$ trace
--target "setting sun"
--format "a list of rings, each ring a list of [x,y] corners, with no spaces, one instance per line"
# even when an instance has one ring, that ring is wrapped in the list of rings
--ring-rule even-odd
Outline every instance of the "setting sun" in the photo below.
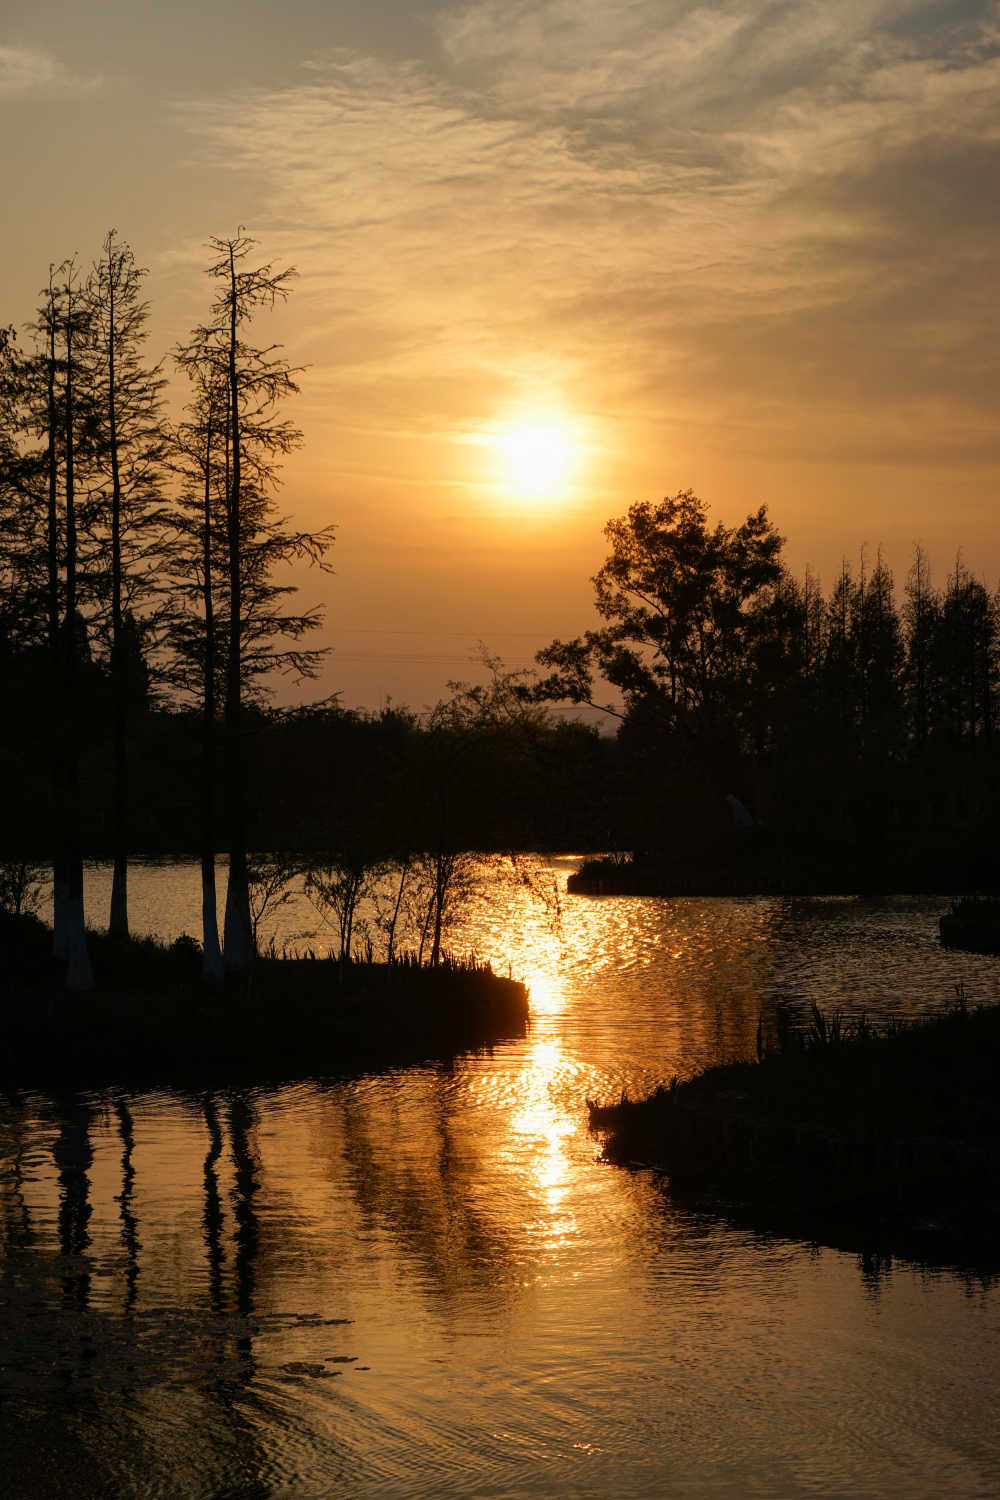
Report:
[[[569,476],[576,458],[576,443],[571,428],[563,421],[549,420],[544,422],[511,424],[500,430],[495,440],[501,463],[503,478],[514,492],[525,497],[542,495],[560,486]]]

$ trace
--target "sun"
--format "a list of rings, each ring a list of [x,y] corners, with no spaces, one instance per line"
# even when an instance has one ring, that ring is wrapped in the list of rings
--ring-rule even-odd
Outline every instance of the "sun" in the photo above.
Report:
[[[545,497],[560,489],[570,476],[576,459],[577,446],[571,426],[565,421],[545,420],[506,423],[496,434],[495,443],[499,455],[502,477],[509,489],[523,498]]]

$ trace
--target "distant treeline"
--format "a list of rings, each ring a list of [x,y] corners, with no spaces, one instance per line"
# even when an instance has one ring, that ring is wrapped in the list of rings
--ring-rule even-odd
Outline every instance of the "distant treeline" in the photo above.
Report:
[[[538,656],[550,672],[538,692],[582,704],[600,700],[599,677],[614,685],[623,699],[619,740],[624,783],[616,803],[616,842],[646,863],[712,848],[744,824],[742,842],[794,855],[789,881],[812,850],[847,885],[872,877],[897,888],[992,883],[1000,866],[995,853],[1000,825],[998,690],[1000,682],[1000,599],[959,560],[942,588],[933,586],[925,553],[918,547],[902,591],[880,556],[853,571],[846,563],[828,595],[811,574],[797,581],[782,563],[783,541],[762,509],[737,528],[709,526],[704,502],[684,492],[657,505],[639,504],[605,528],[613,550],[594,580],[602,625],[571,642],[555,642]]]
[[[920,552],[900,598],[884,563],[853,574],[846,567],[826,597],[814,579],[782,578],[722,683],[679,723],[650,692],[627,703],[614,739],[561,717],[539,699],[545,689],[527,673],[509,673],[492,661],[486,686],[452,685],[452,695],[425,717],[398,706],[371,714],[326,702],[290,711],[248,708],[244,721],[248,847],[382,860],[430,848],[629,850],[648,858],[704,850],[730,834],[736,824],[727,793],[740,799],[761,837],[780,837],[786,845],[843,850],[846,858],[890,846],[931,866],[947,884],[968,882],[954,871],[956,855],[973,883],[991,878],[990,851],[1000,824],[998,685],[1000,681],[1000,601],[960,565],[936,591]],[[142,670],[129,712],[133,854],[198,854],[202,726],[198,713],[162,702]],[[28,648],[3,658],[2,691],[9,725],[0,745],[4,844],[7,854],[48,855],[56,832],[46,756],[49,714],[47,681]],[[113,850],[111,679],[108,664],[95,653],[89,660],[77,729],[85,789],[80,839],[88,855],[109,857]]]
[[[607,847],[618,819],[613,805],[619,746],[588,727],[511,696],[512,674],[501,674],[499,687],[513,713],[503,717],[488,703],[470,707],[472,689],[459,688],[427,717],[393,706],[375,714],[322,703],[291,711],[255,707],[244,717],[248,846],[253,849],[338,857],[364,864],[431,850],[596,849]],[[203,729],[197,713],[162,705],[150,696],[130,716],[130,760],[133,767],[132,854],[197,856],[200,847],[199,784]],[[48,858],[56,832],[45,753],[47,719],[43,679],[32,673],[28,656],[8,662],[1,689],[11,717],[0,747],[3,808],[3,845],[7,857]],[[110,857],[113,847],[108,671],[99,660],[88,664],[87,712],[81,723],[81,777],[87,793],[82,810],[82,844],[89,857]]]
[[[698,739],[674,733],[671,747],[685,773],[666,802],[636,788],[641,801],[660,801],[662,822],[650,831],[652,842],[669,841],[669,825],[697,823],[704,814],[690,781],[694,776],[723,817],[718,793],[724,785],[744,803],[756,822],[781,831],[865,843],[907,832],[950,841],[959,836],[982,846],[996,827],[1000,807],[998,689],[1000,682],[1000,598],[959,563],[940,590],[932,586],[925,556],[919,548],[900,598],[884,561],[854,573],[847,565],[826,597],[815,578],[782,578],[747,648],[739,704]],[[655,736],[637,703],[622,725],[622,734],[634,746],[636,762],[658,779],[664,770],[663,754],[647,761]]]

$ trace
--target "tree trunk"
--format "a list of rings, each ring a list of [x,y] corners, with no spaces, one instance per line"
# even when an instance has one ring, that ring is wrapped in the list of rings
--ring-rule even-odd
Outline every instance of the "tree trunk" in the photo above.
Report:
[[[58,414],[56,398],[56,318],[55,295],[50,274],[47,310],[48,334],[47,382],[48,466],[47,549],[47,598],[50,707],[63,688],[61,654],[59,579],[58,462]],[[67,872],[65,859],[60,851],[53,862],[53,956],[61,961],[68,957],[67,910]],[[62,736],[57,728],[53,726],[50,738],[52,809],[55,837],[60,847],[63,836],[65,797]]]
[[[208,982],[217,983],[223,978],[223,964],[218,932],[217,903],[214,856],[203,854],[201,862],[203,953],[202,978]]]
[[[61,854],[53,862],[53,941],[52,952],[55,959],[65,961],[69,956],[68,917],[69,906],[67,862]]]
[[[203,605],[205,628],[205,649],[202,724],[202,776],[201,860],[203,953],[202,976],[206,982],[217,983],[223,978],[223,960],[219,941],[215,871],[215,831],[216,637],[212,575],[212,512],[211,497],[213,432],[212,411],[210,404],[207,415],[202,526]]]
[[[389,966],[393,964],[395,956],[395,936],[409,869],[409,859],[401,863],[399,881],[391,919],[387,931],[386,954],[386,961]]]
[[[86,941],[83,886],[83,858],[75,858],[70,866],[67,894],[67,942],[68,946],[66,983],[69,988],[75,990],[89,989],[93,983],[93,978]]]
[[[80,631],[77,613],[77,537],[75,507],[75,478],[73,380],[73,299],[71,285],[67,291],[65,418],[66,581],[66,593],[62,657],[65,691],[64,700],[70,716],[63,737],[65,774],[65,800],[62,835],[67,881],[67,985],[73,989],[89,988],[93,983],[86,943],[83,886],[83,866],[80,840],[79,739],[78,735]]]
[[[248,868],[246,855],[240,848],[230,852],[227,889],[224,936],[224,950],[225,966],[228,971],[245,971],[249,969],[253,956],[252,924],[250,917]]]
[[[234,252],[230,245],[230,309],[228,365],[231,471],[227,502],[229,601],[229,645],[226,679],[225,718],[225,767],[229,853],[229,872],[225,926],[224,955],[226,970],[243,971],[249,968],[253,954],[245,832],[245,772],[241,734],[242,644],[241,455],[240,392],[237,364],[238,291]]]
[[[443,856],[439,853],[436,859],[435,868],[434,929],[431,957],[431,967],[437,967],[440,961],[444,903],[446,895],[446,884],[443,863]]]
[[[108,428],[112,476],[111,562],[112,606],[112,634],[113,796],[112,822],[114,849],[114,870],[108,933],[114,937],[127,937],[129,932],[127,902],[127,807],[128,789],[127,700],[128,686],[123,637],[121,525],[121,492],[117,424],[115,351],[115,277],[112,254],[109,243],[108,268]]]
[[[127,856],[119,850],[115,852],[111,895],[109,925],[109,935],[127,938],[129,932],[127,899]]]

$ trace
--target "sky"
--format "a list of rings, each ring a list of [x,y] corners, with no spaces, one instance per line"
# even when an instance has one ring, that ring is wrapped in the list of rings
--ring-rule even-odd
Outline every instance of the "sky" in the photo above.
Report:
[[[50,263],[76,252],[87,263],[114,226],[148,269],[151,353],[165,354],[208,314],[207,240],[246,226],[266,260],[299,272],[288,303],[260,319],[261,341],[279,341],[302,373],[292,416],[306,440],[286,466],[280,502],[299,527],[337,526],[333,577],[301,576],[303,602],[325,604],[330,658],[307,697],[340,690],[346,706],[435,703],[449,679],[476,679],[479,642],[513,668],[530,663],[537,648],[593,625],[591,578],[606,554],[602,526],[634,503],[692,488],[731,526],[766,502],[795,572],[810,566],[829,589],[844,559],[881,551],[902,584],[919,540],[942,584],[957,555],[994,588],[1000,580],[999,494],[1000,6],[975,0],[822,0],[812,3],[562,0],[283,0],[5,0],[0,18],[0,98],[6,231],[0,239],[0,323],[29,321]]]

